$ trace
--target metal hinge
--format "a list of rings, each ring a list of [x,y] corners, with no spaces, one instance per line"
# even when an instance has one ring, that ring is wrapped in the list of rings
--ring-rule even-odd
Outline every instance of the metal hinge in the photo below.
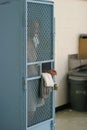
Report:
[[[24,77],[22,77],[22,85],[25,92],[27,89],[26,82],[26,78]]]
[[[22,26],[25,27],[26,27],[26,25],[25,14],[23,12],[22,17]]]

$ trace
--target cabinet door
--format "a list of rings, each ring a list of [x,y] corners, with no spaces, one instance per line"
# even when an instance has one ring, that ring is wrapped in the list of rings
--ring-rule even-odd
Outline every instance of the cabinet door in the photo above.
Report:
[[[44,99],[41,98],[39,94],[40,94],[41,80],[41,74],[44,62],[46,62],[50,61],[50,66],[51,64],[51,60],[53,60],[53,3],[48,2],[34,1],[30,1],[28,0],[26,4],[26,24],[27,22],[26,29],[26,38],[27,36],[26,43],[26,67],[27,75],[26,73],[27,91],[27,102],[26,100],[27,108],[26,118],[27,120],[27,129],[44,130],[52,130],[53,128],[54,117],[53,112],[54,108],[53,103],[53,90],[51,87],[50,92],[48,98]],[[51,66],[47,67],[50,68],[50,67]]]

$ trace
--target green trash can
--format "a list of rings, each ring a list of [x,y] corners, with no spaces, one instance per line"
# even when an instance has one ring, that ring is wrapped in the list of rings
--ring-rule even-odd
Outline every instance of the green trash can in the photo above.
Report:
[[[69,86],[68,85],[69,88],[69,98],[72,109],[79,111],[87,111],[87,77],[72,76],[68,76],[68,78],[69,82],[68,80]]]

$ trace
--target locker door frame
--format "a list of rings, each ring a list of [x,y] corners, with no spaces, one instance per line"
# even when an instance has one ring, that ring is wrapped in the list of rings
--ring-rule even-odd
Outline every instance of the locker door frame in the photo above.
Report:
[[[50,124],[50,130],[54,130],[55,124],[55,106],[54,108],[55,104],[55,101],[54,103],[55,97],[54,99],[55,94],[54,90],[52,95],[53,97],[52,96],[53,103],[53,105],[52,110],[53,108],[52,112],[53,110],[52,117],[52,118],[48,120],[41,122],[33,126],[27,127],[27,79],[26,82],[26,130],[33,130],[31,129],[35,130],[33,129],[38,130],[39,128],[39,126],[41,130],[44,125],[44,129],[43,130],[45,129],[45,124],[47,129],[47,126],[48,128]],[[25,8],[25,12],[26,26],[26,58],[27,56],[27,2],[36,3],[41,4],[52,5],[53,7],[53,14],[54,14],[54,7],[53,4],[55,3],[53,1],[47,0],[49,1],[43,0],[26,0]],[[55,64],[54,56],[55,58],[54,52],[55,48],[54,41],[54,31],[55,33],[54,28],[54,15],[53,16],[53,28],[52,26],[53,30],[53,60],[50,61],[52,62],[53,61]],[[27,76],[27,57],[26,59],[26,78]],[[43,62],[37,62],[41,64]]]

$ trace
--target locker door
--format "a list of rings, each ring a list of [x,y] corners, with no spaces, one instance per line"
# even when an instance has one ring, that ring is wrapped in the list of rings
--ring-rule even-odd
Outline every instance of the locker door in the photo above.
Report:
[[[45,66],[50,69],[54,63],[53,48],[53,3],[48,2],[50,3],[39,1],[30,1],[28,0],[26,3],[26,78],[27,91],[26,98],[26,125],[27,129],[37,130],[41,129],[44,130],[53,130],[54,120],[54,115],[53,96],[53,88],[51,88],[50,93],[50,94],[47,99],[42,99],[40,96],[40,90],[41,76],[42,70],[44,67]]]

